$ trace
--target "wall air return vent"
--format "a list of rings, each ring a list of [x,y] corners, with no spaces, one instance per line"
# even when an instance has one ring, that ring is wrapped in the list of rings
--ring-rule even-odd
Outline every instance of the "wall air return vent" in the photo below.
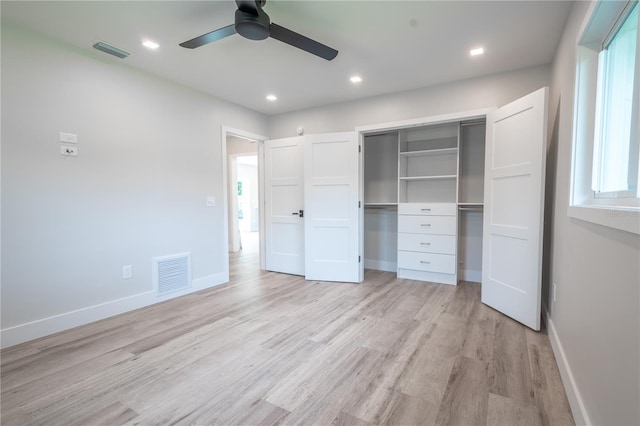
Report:
[[[117,57],[121,59],[128,57],[130,53],[122,49],[116,47],[104,42],[99,41],[92,45],[96,49],[109,54]]]
[[[153,277],[154,287],[158,296],[190,287],[191,283],[191,270],[190,253],[181,253],[177,254],[153,258]]]

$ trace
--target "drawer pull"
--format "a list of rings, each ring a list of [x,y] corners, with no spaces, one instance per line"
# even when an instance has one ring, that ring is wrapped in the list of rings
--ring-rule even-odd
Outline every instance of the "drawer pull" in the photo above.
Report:
[[[421,242],[420,245],[423,245],[430,246],[430,242]]]
[[[422,227],[431,227],[431,226],[430,222],[429,224],[421,224]]]
[[[430,264],[430,261],[425,261],[421,260],[420,263],[423,264]]]
[[[430,213],[431,209],[429,208],[422,208],[421,211],[429,211]]]

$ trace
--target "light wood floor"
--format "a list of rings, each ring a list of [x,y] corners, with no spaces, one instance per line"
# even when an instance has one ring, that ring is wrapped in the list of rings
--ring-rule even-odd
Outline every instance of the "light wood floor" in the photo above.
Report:
[[[232,255],[231,283],[3,350],[1,364],[2,425],[237,424],[367,425],[371,424],[416,425],[570,425],[574,424],[547,335],[532,331],[479,303],[480,285],[465,282],[456,287],[396,279],[394,274],[368,270],[364,284],[306,282],[299,277],[258,271],[256,255]]]

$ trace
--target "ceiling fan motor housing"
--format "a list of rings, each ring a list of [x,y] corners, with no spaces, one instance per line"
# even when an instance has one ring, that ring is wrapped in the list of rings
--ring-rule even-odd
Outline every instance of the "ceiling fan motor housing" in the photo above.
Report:
[[[258,8],[256,11],[257,15],[249,12],[245,12],[239,9],[236,10],[235,15],[235,26],[236,32],[247,39],[256,40],[261,40],[266,39],[269,35],[270,20],[267,14]]]

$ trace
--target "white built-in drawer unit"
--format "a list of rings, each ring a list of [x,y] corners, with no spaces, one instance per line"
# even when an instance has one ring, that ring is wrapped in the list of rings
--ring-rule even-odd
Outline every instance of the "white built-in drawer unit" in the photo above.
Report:
[[[453,203],[399,203],[398,208],[398,277],[451,284],[456,284],[456,253],[457,231],[457,205]]]
[[[409,233],[398,233],[398,250],[403,251],[424,252],[450,254],[454,255],[456,252],[456,237],[452,235],[413,234]]]
[[[398,251],[398,267],[401,268],[419,271],[434,272],[446,274],[455,274],[455,255],[438,254],[430,253],[420,253],[416,252]]]
[[[451,216],[455,216],[457,207],[455,203],[401,203],[398,208],[398,214],[403,215],[428,215]]]
[[[457,227],[456,216],[426,216],[400,215],[398,219],[398,232],[411,233],[420,233],[446,235],[455,235]]]

